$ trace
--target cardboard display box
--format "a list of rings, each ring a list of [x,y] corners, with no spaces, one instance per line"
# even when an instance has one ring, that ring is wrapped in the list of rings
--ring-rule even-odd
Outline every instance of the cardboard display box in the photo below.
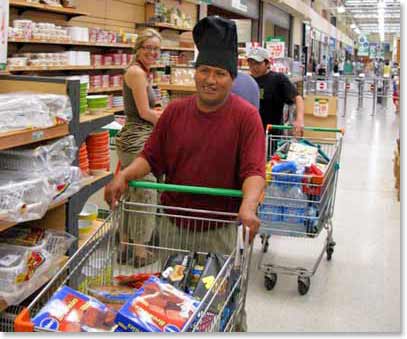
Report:
[[[307,126],[316,127],[333,128],[337,128],[337,116],[335,115],[331,115],[326,118],[320,118],[316,117],[311,114],[304,114],[304,125]],[[308,131],[304,131],[304,137],[307,138],[335,138],[335,134],[333,133],[322,132]]]
[[[305,114],[309,114],[313,115],[314,113],[316,100],[318,100],[326,102],[328,106],[328,116],[336,115],[337,113],[337,97],[335,96],[310,95],[309,95],[308,95],[304,98],[305,104],[305,111],[304,109]]]

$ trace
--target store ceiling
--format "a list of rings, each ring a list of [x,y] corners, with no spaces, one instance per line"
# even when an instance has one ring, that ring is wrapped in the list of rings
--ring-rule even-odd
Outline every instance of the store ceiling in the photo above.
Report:
[[[346,15],[352,18],[355,25],[360,29],[361,33],[366,35],[373,34],[380,34],[380,21],[379,17],[382,17],[381,13],[384,13],[384,19],[382,24],[384,29],[384,36],[386,36],[386,41],[389,35],[400,35],[400,0],[344,0],[343,4],[346,9]]]

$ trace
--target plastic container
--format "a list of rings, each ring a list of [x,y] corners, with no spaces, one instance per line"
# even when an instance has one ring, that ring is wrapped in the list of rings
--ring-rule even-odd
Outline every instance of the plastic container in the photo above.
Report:
[[[12,246],[4,245],[0,245],[0,291],[11,293],[16,291],[19,285],[23,282],[19,276],[21,277],[26,270],[26,264],[29,255],[28,251],[23,248]]]
[[[79,215],[78,225],[79,227],[79,233],[81,234],[85,234],[89,232],[92,228],[93,223],[97,218],[98,210],[98,206],[95,204],[90,203],[86,203]]]
[[[94,162],[89,162],[89,168],[92,170],[104,170],[102,169],[109,170],[110,168],[110,161],[92,161]]]

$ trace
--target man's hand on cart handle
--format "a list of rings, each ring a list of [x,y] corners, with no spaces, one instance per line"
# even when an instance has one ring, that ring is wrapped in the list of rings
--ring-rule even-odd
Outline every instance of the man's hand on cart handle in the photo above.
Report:
[[[256,214],[257,207],[257,203],[253,204],[245,203],[247,202],[243,201],[240,207],[238,217],[243,226],[249,227],[250,231],[249,243],[250,242],[251,243],[255,236],[258,232],[260,225],[260,221]],[[243,232],[243,235],[245,235],[245,232]]]
[[[114,210],[118,204],[128,185],[127,181],[123,172],[120,172],[115,175],[113,180],[105,187],[104,198],[107,204],[109,204],[110,208]]]
[[[297,137],[302,137],[304,133],[304,122],[301,120],[297,120],[299,119],[295,120],[293,124],[294,132],[294,136]]]

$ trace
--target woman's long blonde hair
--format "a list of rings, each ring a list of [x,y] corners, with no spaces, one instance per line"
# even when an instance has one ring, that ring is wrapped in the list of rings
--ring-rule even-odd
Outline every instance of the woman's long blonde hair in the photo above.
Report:
[[[160,34],[155,30],[151,28],[147,28],[140,32],[140,33],[137,37],[135,45],[133,49],[133,56],[131,62],[129,66],[133,65],[137,60],[138,54],[144,43],[148,40],[152,38],[158,38],[161,43],[162,39],[162,38]]]

